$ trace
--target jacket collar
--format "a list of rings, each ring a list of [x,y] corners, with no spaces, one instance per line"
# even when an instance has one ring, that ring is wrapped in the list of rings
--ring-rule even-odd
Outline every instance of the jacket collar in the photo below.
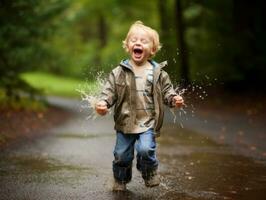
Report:
[[[167,61],[164,61],[160,63],[157,63],[157,62],[153,60],[149,60],[149,62],[153,65],[154,69],[158,69],[156,70],[160,69],[159,70],[167,66]],[[132,68],[129,63],[129,59],[125,59],[124,61],[123,59],[120,63],[120,66],[127,68],[131,70],[132,70]]]
[[[159,63],[158,63],[153,60],[149,60],[149,61],[154,67],[154,82],[155,84],[158,80],[159,79],[162,68],[166,67],[168,65],[167,62],[168,61],[166,61]],[[120,67],[121,66],[130,70],[133,72],[132,68],[129,63],[129,59],[124,59],[126,60],[122,60],[120,63]]]
[[[120,63],[120,66],[127,68],[132,71],[132,68],[129,63],[129,59],[124,59],[126,60],[122,60]]]

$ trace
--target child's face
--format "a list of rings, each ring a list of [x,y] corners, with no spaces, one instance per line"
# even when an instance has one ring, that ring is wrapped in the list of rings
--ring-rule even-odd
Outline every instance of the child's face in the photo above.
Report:
[[[135,29],[131,34],[128,41],[127,45],[128,51],[130,55],[132,60],[135,64],[140,65],[146,62],[150,57],[150,56],[154,54],[153,45],[152,39],[148,33],[142,29]]]

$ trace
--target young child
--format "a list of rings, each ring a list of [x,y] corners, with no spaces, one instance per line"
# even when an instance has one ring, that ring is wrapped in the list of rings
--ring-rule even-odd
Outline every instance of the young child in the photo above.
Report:
[[[163,104],[173,107],[181,107],[184,103],[183,98],[176,93],[166,72],[162,68],[168,63],[164,62],[159,64],[151,59],[160,48],[159,36],[157,32],[151,28],[146,26],[141,22],[137,20],[130,28],[126,38],[123,42],[123,48],[130,54],[130,59],[123,60],[118,67],[112,70],[101,94],[100,99],[95,108],[97,113],[101,115],[105,115],[110,107],[115,106],[114,111],[114,116],[116,135],[116,144],[114,150],[114,158],[113,165],[114,181],[113,190],[117,191],[126,190],[126,184],[131,180],[132,174],[132,161],[134,158],[134,147],[136,147],[137,155],[137,168],[141,173],[147,187],[151,187],[159,185],[160,181],[157,174],[158,162],[156,155],[156,144],[155,137],[159,136],[159,132],[163,122],[164,109]]]

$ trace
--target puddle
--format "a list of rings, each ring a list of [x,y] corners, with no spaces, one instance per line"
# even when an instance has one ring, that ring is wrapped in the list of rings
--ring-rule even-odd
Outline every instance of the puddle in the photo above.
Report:
[[[25,156],[10,156],[12,157],[7,157],[4,159],[4,163],[8,163],[12,169],[13,168],[19,169],[25,171],[42,173],[47,172],[65,170],[90,170],[89,168],[73,165],[69,165],[61,163],[60,162],[56,160],[51,158],[43,157],[37,156],[39,157]],[[7,173],[10,170],[6,168],[7,172],[6,170],[2,168],[3,164],[3,160],[1,159],[0,164],[1,166],[0,170],[0,174],[3,172]]]
[[[163,184],[166,189],[164,193],[160,194],[166,199],[197,199],[229,199],[231,200],[242,199],[246,200],[251,199],[266,199],[266,165],[250,158],[239,155],[232,151],[229,146],[220,145],[207,138],[196,133],[175,127],[165,127],[166,134],[161,136],[159,140],[159,159],[165,168],[161,171],[161,175],[164,177]]]
[[[20,155],[18,156],[9,156],[1,157],[0,164],[0,175],[1,179],[5,180],[10,178],[17,181],[28,182],[28,181],[42,183],[46,182],[59,183],[75,183],[80,181],[82,177],[86,175],[96,173],[90,168],[76,165],[66,164],[62,163],[57,160],[50,158],[46,156],[36,156],[36,157],[24,155]]]
[[[185,129],[171,125],[167,125],[163,127],[162,132],[162,136],[158,138],[158,142],[163,145],[182,145],[201,146],[225,146],[220,144],[219,144],[212,140],[208,137],[195,132],[196,131],[193,131]]]
[[[175,157],[164,155],[164,162],[168,162],[168,168],[171,170],[170,173],[164,172],[162,174],[167,180],[169,189],[174,189],[173,196],[176,189],[176,184],[179,184],[182,188],[181,190],[186,192],[189,196],[198,197],[204,197],[204,199],[213,199],[208,197],[214,196],[214,199],[265,199],[266,191],[266,165],[257,164],[252,160],[244,157],[233,155],[225,155],[223,154],[195,152],[189,155],[175,156]]]

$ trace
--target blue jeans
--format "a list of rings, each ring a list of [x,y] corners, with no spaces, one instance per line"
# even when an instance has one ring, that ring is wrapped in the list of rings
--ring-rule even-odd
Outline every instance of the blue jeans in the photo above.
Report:
[[[142,178],[146,179],[157,170],[158,166],[158,161],[156,157],[156,143],[154,134],[153,129],[150,129],[145,132],[138,134],[125,134],[121,132],[117,131],[116,145],[115,146],[114,152],[113,171],[115,179],[120,182],[127,183],[131,180],[132,176],[132,162],[134,158],[134,147],[136,147],[137,155],[137,168],[142,174]]]

